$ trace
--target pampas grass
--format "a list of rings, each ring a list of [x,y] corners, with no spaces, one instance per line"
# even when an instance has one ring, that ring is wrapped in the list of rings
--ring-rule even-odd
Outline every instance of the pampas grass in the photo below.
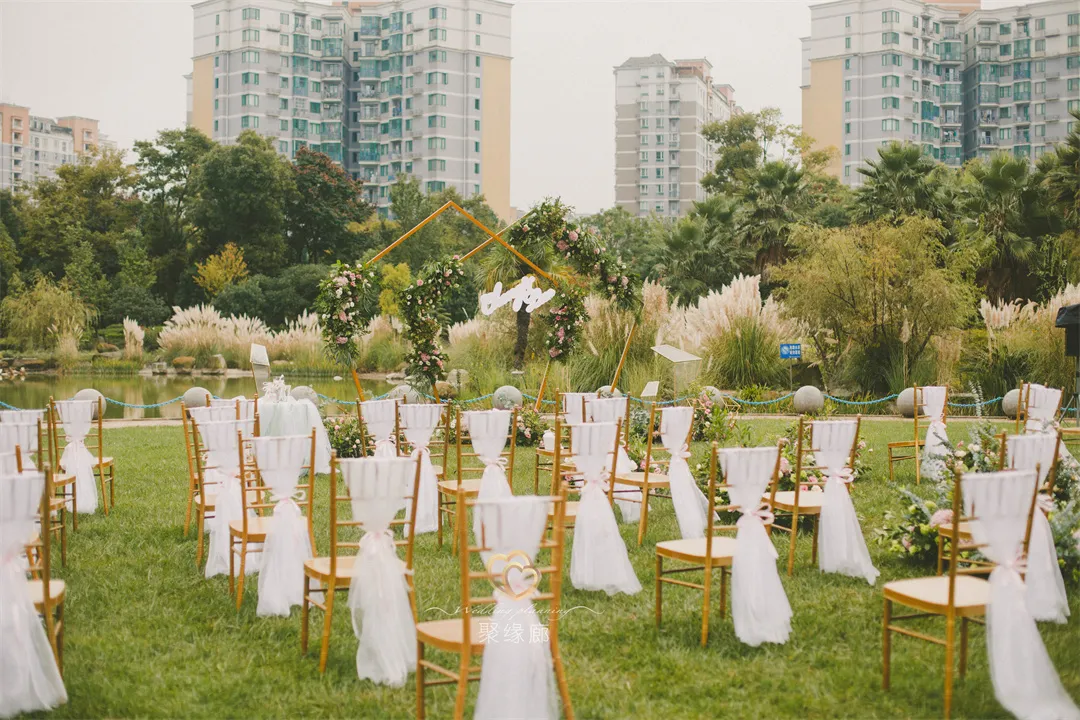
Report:
[[[142,358],[145,332],[135,320],[125,317],[123,321],[124,341],[124,358],[128,360],[138,360]]]

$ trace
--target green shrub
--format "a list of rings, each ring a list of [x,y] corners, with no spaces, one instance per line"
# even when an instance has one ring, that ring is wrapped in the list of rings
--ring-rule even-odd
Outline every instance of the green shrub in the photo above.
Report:
[[[706,352],[711,359],[709,372],[705,376],[716,386],[729,388],[753,385],[776,386],[787,381],[787,368],[779,357],[779,344],[781,339],[755,318],[737,318],[732,323],[732,329],[728,332],[709,339],[706,344]]]

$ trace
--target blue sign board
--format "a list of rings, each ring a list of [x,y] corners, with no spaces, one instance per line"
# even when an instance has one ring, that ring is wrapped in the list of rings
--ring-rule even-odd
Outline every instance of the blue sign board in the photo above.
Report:
[[[780,346],[780,359],[801,359],[801,344],[797,343],[782,343]]]

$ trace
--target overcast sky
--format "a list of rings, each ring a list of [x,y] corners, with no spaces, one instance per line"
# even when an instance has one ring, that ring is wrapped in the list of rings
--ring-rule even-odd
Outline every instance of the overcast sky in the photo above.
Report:
[[[580,212],[592,212],[614,204],[614,67],[630,56],[660,53],[669,59],[705,56],[713,63],[715,81],[734,85],[737,103],[749,111],[777,105],[789,122],[800,122],[800,37],[809,33],[809,0],[518,0],[514,3],[512,41],[512,204],[524,209],[548,195],[559,195]],[[182,126],[185,120],[185,75],[191,68],[193,12],[189,1],[155,0],[0,0],[0,100],[27,106],[42,116],[80,115],[100,119],[102,131],[127,149],[135,139],[151,139],[157,130]]]

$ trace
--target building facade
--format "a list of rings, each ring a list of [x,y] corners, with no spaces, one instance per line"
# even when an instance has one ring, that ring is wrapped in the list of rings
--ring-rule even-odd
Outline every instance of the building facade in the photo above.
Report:
[[[14,189],[21,185],[29,185],[43,179],[55,177],[57,168],[66,163],[75,162],[80,155],[91,153],[105,139],[100,135],[97,120],[73,116],[55,119],[33,115],[28,107],[0,103],[0,189]]]
[[[482,194],[500,217],[509,218],[510,100],[510,4],[499,0],[406,0],[390,3],[325,4],[287,0],[210,0],[195,5],[194,68],[188,80],[188,122],[222,143],[231,143],[247,128],[271,138],[281,153],[291,158],[303,146],[326,153],[364,184],[363,196],[387,215],[390,188],[401,176],[415,176],[428,193],[453,187],[465,198]]]
[[[728,120],[736,110],[733,87],[713,83],[711,63],[705,58],[669,61],[658,53],[647,57],[633,57],[614,69],[616,94],[615,123],[615,182],[616,204],[636,216],[656,215],[671,218],[687,215],[695,201],[705,199],[700,180],[714,168],[714,149],[701,133],[703,126],[711,122]]]
[[[1034,160],[1067,135],[1070,108],[1080,108],[1080,12],[1075,0],[1050,0],[1017,7],[981,11],[976,3],[925,3],[914,0],[841,0],[811,7],[811,36],[802,39],[802,72],[803,128],[822,147],[834,146],[841,152],[828,169],[850,186],[861,184],[857,168],[876,158],[879,147],[895,141],[919,144],[926,155],[952,166],[999,151]]]

